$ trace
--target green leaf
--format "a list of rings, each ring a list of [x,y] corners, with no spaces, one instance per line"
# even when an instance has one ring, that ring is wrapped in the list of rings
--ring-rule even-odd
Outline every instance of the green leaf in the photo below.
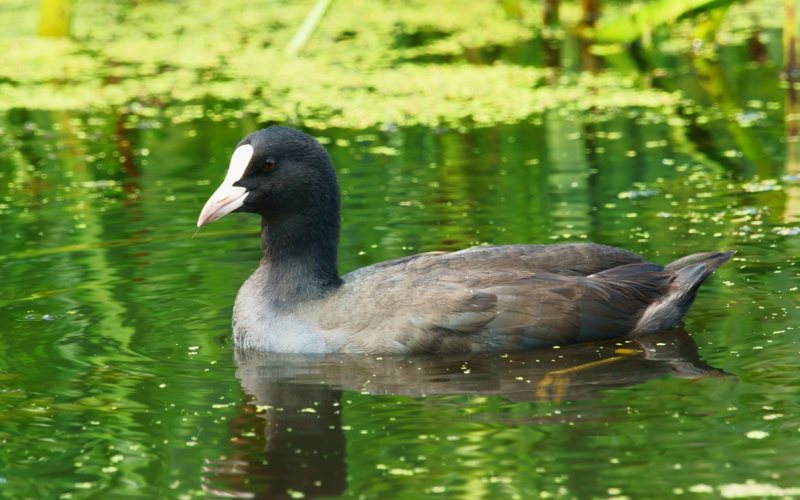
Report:
[[[596,41],[614,43],[630,43],[640,38],[643,34],[663,25],[728,6],[737,0],[658,0],[644,4],[638,3],[625,15],[609,18],[602,18],[594,31],[593,36]]]

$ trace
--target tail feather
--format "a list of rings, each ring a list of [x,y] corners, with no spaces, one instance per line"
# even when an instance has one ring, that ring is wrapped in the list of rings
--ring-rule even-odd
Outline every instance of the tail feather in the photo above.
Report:
[[[733,251],[726,252],[705,252],[693,254],[676,260],[665,266],[665,270],[671,272],[676,272],[685,267],[693,264],[704,263],[709,267],[708,274],[710,274],[731,258],[737,252]]]
[[[677,260],[664,267],[665,271],[673,273],[674,277],[670,284],[670,288],[664,297],[648,306],[638,321],[633,331],[634,335],[650,333],[679,326],[694,301],[698,289],[707,277],[733,256],[735,252],[707,252],[690,255]]]

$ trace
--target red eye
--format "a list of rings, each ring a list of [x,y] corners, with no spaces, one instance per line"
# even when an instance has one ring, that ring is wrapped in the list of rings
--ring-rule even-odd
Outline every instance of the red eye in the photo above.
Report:
[[[270,171],[274,169],[276,165],[276,161],[272,158],[268,158],[265,162],[264,166],[266,171]]]

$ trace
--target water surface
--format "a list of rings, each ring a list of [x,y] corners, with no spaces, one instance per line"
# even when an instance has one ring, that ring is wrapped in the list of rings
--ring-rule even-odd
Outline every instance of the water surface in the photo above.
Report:
[[[17,110],[0,118],[0,325],[0,495],[9,497],[170,496],[182,495],[415,497],[648,496],[652,494],[800,495],[800,386],[798,324],[800,229],[800,180],[785,135],[783,98],[777,67],[764,62],[706,74],[716,86],[683,85],[697,107],[661,110],[631,108],[537,115],[522,123],[483,128],[439,129],[418,128],[310,131],[324,140],[337,166],[344,195],[340,272],[420,251],[457,249],[478,244],[593,241],[626,247],[662,264],[691,252],[736,249],[737,255],[704,285],[683,329],[636,341],[570,346],[525,353],[440,358],[314,357],[235,353],[230,341],[230,312],[237,288],[259,261],[257,219],[233,215],[194,234],[197,212],[222,176],[234,144],[259,125],[254,119],[225,117],[218,112],[230,104],[207,102],[196,119]],[[656,85],[680,85],[678,75]]]

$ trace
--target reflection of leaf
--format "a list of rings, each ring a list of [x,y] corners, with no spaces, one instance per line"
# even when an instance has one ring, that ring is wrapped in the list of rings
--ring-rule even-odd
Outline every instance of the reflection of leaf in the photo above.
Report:
[[[30,259],[53,255],[92,251],[102,248],[121,247],[128,247],[134,244],[147,244],[180,241],[190,238],[189,233],[184,234],[171,234],[141,238],[133,243],[130,238],[116,239],[108,239],[100,241],[89,241],[54,247],[41,247],[31,248],[16,252],[0,255],[0,262],[11,260]],[[243,234],[240,230],[210,230],[190,236],[193,238],[217,238],[226,236]]]
[[[643,34],[659,26],[673,22],[680,19],[690,17],[730,5],[735,0],[659,0],[645,4],[623,16],[601,19],[594,32],[594,36],[598,41],[628,43],[640,38]]]

